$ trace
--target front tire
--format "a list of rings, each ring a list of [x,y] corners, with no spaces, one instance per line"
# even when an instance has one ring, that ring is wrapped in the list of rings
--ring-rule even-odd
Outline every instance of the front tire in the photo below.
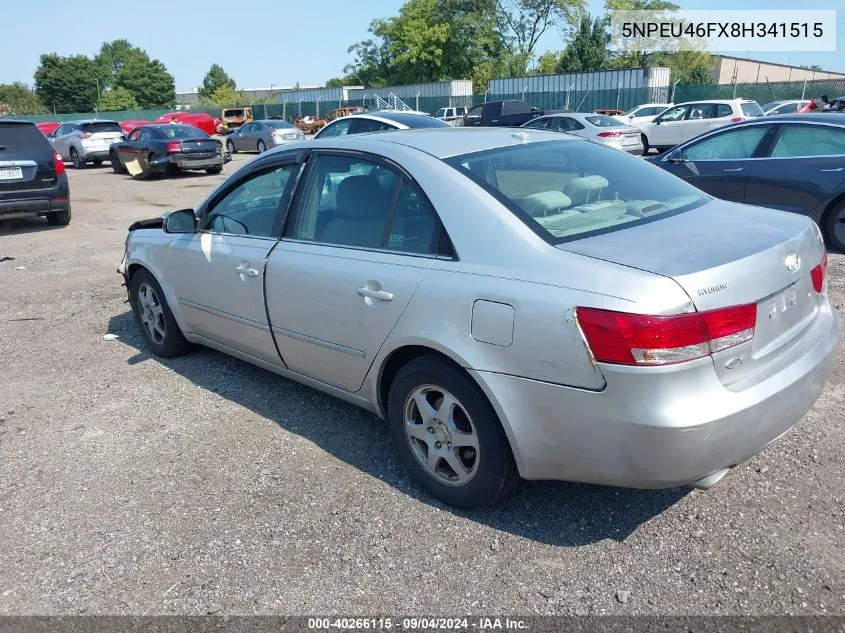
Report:
[[[261,140],[259,140],[257,144],[257,150],[259,154],[264,152],[266,151],[266,147],[265,143]]]
[[[845,202],[841,202],[828,213],[822,228],[825,238],[830,246],[841,252],[845,252]]]
[[[452,506],[465,509],[476,508],[493,503],[511,488],[519,478],[507,438],[494,410],[484,395],[465,373],[435,356],[424,356],[412,361],[400,370],[391,384],[388,400],[388,420],[393,440],[403,462],[417,482],[432,495]]]
[[[179,356],[188,351],[190,345],[183,335],[168,305],[164,294],[159,284],[151,274],[144,269],[140,269],[130,279],[130,301],[136,322],[148,346],[155,355],[166,358]]]
[[[233,155],[237,153],[237,151],[234,144],[231,140],[228,140],[226,145],[227,149],[228,152]]]
[[[69,153],[72,166],[76,169],[84,169],[85,163],[80,157],[78,152],[75,148],[71,148]]]

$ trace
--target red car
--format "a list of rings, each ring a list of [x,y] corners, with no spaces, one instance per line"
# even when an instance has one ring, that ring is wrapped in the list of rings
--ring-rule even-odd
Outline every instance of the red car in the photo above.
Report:
[[[138,127],[152,123],[150,121],[136,120],[126,120],[119,123],[119,124],[124,133],[128,135],[131,131]]]
[[[179,123],[196,127],[210,135],[216,134],[214,118],[205,113],[192,114],[184,112],[171,112],[160,116],[155,121],[155,123]]]
[[[36,127],[46,136],[48,136],[54,133],[57,128],[61,125],[59,122],[42,122],[40,123],[36,123]]]

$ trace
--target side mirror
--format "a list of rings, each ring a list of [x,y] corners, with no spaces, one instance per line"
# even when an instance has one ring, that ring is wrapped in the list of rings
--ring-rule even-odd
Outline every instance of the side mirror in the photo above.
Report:
[[[166,233],[177,234],[188,233],[192,233],[196,232],[197,226],[197,220],[193,209],[183,209],[181,210],[173,211],[166,214],[163,219],[163,228]]]
[[[684,159],[682,157],[682,153],[681,149],[674,149],[669,155],[667,160],[671,163],[677,163],[684,162]]]
[[[660,125],[661,121],[659,118],[657,118],[652,122],[656,125]]]

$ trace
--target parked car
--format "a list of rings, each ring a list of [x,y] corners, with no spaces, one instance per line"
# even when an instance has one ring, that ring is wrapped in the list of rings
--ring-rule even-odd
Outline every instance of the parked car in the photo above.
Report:
[[[110,149],[110,156],[114,173],[130,173],[133,177],[146,176],[183,170],[203,170],[210,174],[217,174],[221,172],[225,161],[221,142],[212,138],[193,126],[181,124],[149,124],[135,129],[125,141],[113,144]]]
[[[230,134],[226,140],[226,147],[231,154],[240,151],[256,151],[260,153],[282,144],[303,139],[303,133],[291,124],[280,120],[258,120],[244,125]]]
[[[717,200],[638,158],[571,136],[538,130],[403,130],[295,143],[258,156],[197,207],[131,226],[121,270],[137,324],[149,349],[164,358],[183,354],[192,343],[203,344],[352,402],[386,419],[400,457],[421,486],[443,501],[463,508],[494,502],[520,475],[527,479],[558,479],[631,487],[713,486],[726,472],[787,432],[816,401],[836,360],[839,320],[829,304],[825,281],[825,250],[817,227],[806,217]],[[338,426],[338,433],[363,433],[366,429]]]
[[[524,101],[508,100],[510,101],[496,101],[480,104],[469,109],[464,117],[463,126],[485,126],[518,127],[534,118],[546,114],[541,110],[534,107]]]
[[[41,122],[35,124],[38,130],[42,132],[46,136],[51,136],[55,131],[62,124],[59,122]]]
[[[227,108],[222,110],[221,115],[222,133],[229,133],[254,120],[253,114],[251,108],[247,107],[240,107],[236,108]]]
[[[435,113],[435,117],[454,126],[463,124],[463,118],[467,111],[468,107],[461,107],[447,107],[441,108]]]
[[[641,123],[649,122],[673,105],[672,103],[648,103],[637,106],[622,114],[613,116],[618,120],[623,123],[637,127]]]
[[[557,132],[563,132],[578,136],[639,156],[643,154],[643,147],[638,129],[622,123],[610,116],[592,113],[563,113],[539,117],[523,125],[522,128],[551,130]]]
[[[832,100],[826,95],[822,95],[811,100],[805,105],[797,111],[798,113],[817,112],[845,112],[845,95]]]
[[[189,125],[197,128],[204,132],[208,135],[212,135],[216,133],[215,119],[206,113],[197,113],[193,114],[186,112],[170,112],[162,115],[155,119],[154,123],[161,124],[169,123]]]
[[[76,121],[63,122],[50,137],[54,148],[61,156],[63,160],[69,160],[75,169],[82,169],[90,162],[98,166],[105,160],[109,160],[109,147],[115,142],[123,139],[123,132],[118,122],[106,120],[80,120]]]
[[[63,160],[51,144],[32,122],[0,118],[0,221],[43,215],[52,226],[63,226],[69,224],[71,217],[70,188]]]
[[[317,132],[314,139],[351,135],[363,133],[417,128],[452,127],[447,123],[428,115],[398,111],[372,111],[344,117],[331,122]]]
[[[803,108],[811,102],[808,100],[786,100],[782,101],[774,101],[766,104],[761,107],[765,115],[768,116],[780,114],[787,114],[794,113]]]
[[[138,120],[123,120],[119,124],[124,134],[127,135],[133,131],[134,129],[143,125],[147,125],[151,123],[150,121]]]
[[[727,200],[782,210],[809,216],[820,226],[828,242],[838,250],[845,251],[845,135],[845,117],[838,114],[822,113],[769,117],[746,122],[700,136],[650,161],[712,195]]]
[[[666,110],[652,121],[638,124],[642,134],[642,143],[646,154],[651,147],[662,151],[708,131],[730,124],[762,116],[763,112],[758,103],[752,100],[736,99],[734,100],[712,100],[681,103]]]

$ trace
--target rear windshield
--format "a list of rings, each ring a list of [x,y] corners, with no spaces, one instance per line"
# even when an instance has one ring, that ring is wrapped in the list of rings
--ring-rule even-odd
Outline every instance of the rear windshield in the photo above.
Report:
[[[624,124],[617,120],[609,116],[603,115],[596,115],[594,116],[590,116],[584,117],[588,122],[597,127],[611,127],[624,126]]]
[[[207,138],[208,136],[205,132],[195,127],[187,125],[178,125],[178,124],[159,128],[167,138],[174,139],[188,139]]]
[[[10,151],[32,148],[36,148],[42,150],[50,147],[49,143],[44,135],[33,124],[6,124],[0,123],[0,146]]]
[[[262,122],[268,127],[276,129],[283,128],[293,128],[294,126],[286,121],[278,120],[271,120]]]
[[[762,106],[761,109],[762,111],[766,112],[780,105],[782,103],[780,102],[771,102]]]
[[[96,122],[92,123],[87,123],[80,126],[82,131],[92,133],[90,134],[108,132],[113,132],[122,133],[122,130],[118,123],[114,122]]]
[[[748,102],[746,103],[741,103],[741,108],[745,116],[753,117],[762,116],[765,114],[757,102]]]
[[[530,227],[551,243],[559,243],[638,225],[700,206],[709,199],[705,194],[659,168],[618,150],[580,141],[546,141],[491,150],[449,158],[445,161],[490,192]]]

